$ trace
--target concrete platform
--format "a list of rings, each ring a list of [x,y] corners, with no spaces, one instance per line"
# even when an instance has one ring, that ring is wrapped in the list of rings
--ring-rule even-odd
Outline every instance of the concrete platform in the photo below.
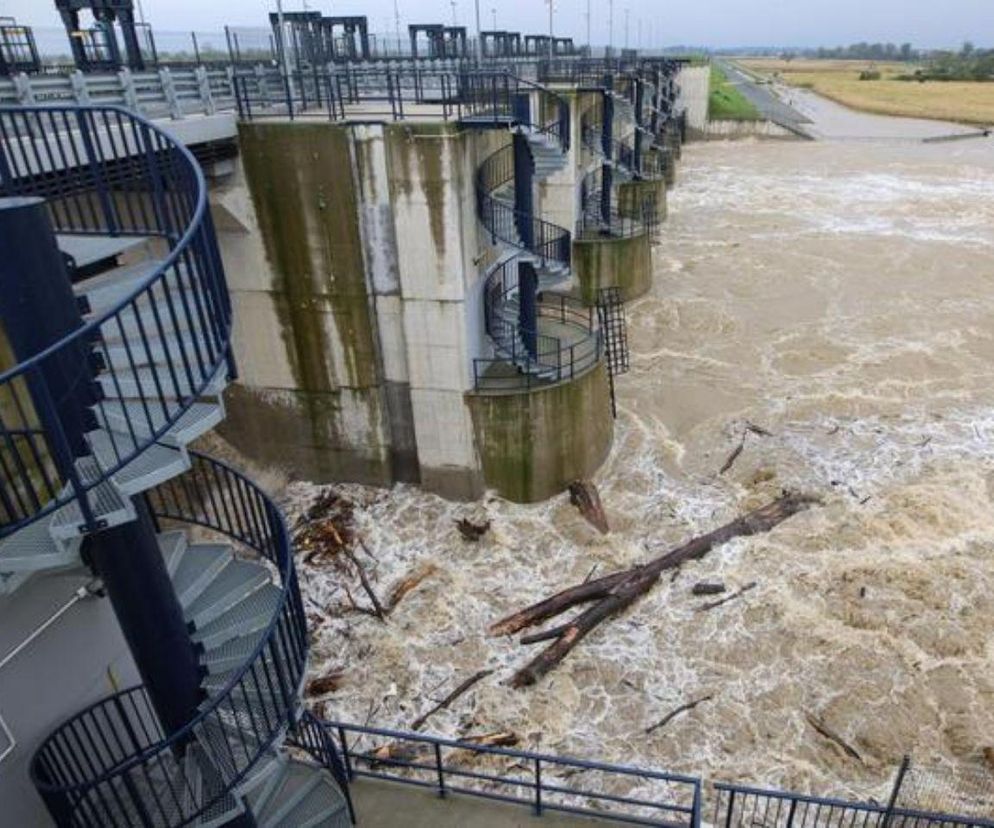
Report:
[[[548,811],[537,817],[527,805],[516,805],[461,795],[454,795],[441,799],[431,790],[402,784],[360,778],[350,788],[356,811],[358,828],[475,828],[568,828],[572,826],[616,826],[626,824],[609,819],[591,818]]]

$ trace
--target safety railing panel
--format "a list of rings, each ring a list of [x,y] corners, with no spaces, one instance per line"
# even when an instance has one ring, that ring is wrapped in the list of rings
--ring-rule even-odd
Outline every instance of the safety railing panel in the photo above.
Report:
[[[602,354],[602,342],[595,323],[594,310],[567,295],[544,293],[536,300],[536,327],[523,325],[518,318],[518,258],[514,257],[502,263],[491,272],[484,287],[484,311],[486,332],[494,343],[496,359],[474,359],[474,387],[478,390],[513,390],[571,380],[585,373],[598,363]],[[542,322],[573,330],[574,336],[553,336],[546,332],[551,326]],[[500,370],[502,366],[511,369],[510,373]]]
[[[116,108],[36,107],[0,109],[0,195],[44,197],[56,232],[143,236],[161,239],[167,253],[125,292],[94,308],[83,326],[0,376],[0,537],[72,501],[79,501],[82,530],[98,528],[91,504],[93,490],[167,433],[228,361],[231,308],[216,240],[206,204],[206,188],[201,171],[189,151],[140,117]],[[79,461],[90,452],[79,440],[89,410],[98,422],[114,420],[111,461],[81,469]],[[120,394],[123,377],[139,375],[145,377],[131,395],[138,405],[123,407],[97,393],[92,380],[96,371]],[[61,387],[61,376],[86,376],[90,381],[75,383],[72,399],[61,399],[52,388]]]
[[[621,823],[678,828],[697,828],[700,824],[701,793],[700,781],[696,778],[545,754],[430,736],[328,721],[325,726],[335,734],[350,778],[369,778],[398,782],[432,790],[442,797],[456,794],[527,806],[537,815],[547,812],[599,817]]]
[[[94,704],[64,723],[41,745],[32,762],[31,776],[53,813],[65,818],[64,824],[99,827],[141,825],[166,828],[188,824],[229,795],[216,786],[201,784],[201,779],[217,773],[229,790],[238,784],[293,724],[301,682],[305,673],[307,644],[306,619],[294,569],[292,548],[284,518],[276,506],[261,489],[220,461],[194,453],[191,470],[145,494],[151,513],[161,525],[196,525],[237,543],[245,553],[267,563],[281,594],[275,613],[256,646],[224,688],[203,703],[197,716],[179,731],[168,736],[161,730],[144,687],[130,688]]]
[[[514,146],[507,145],[487,157],[477,170],[476,179],[477,214],[483,226],[490,235],[493,243],[500,242],[532,253],[543,263],[552,262],[569,266],[571,259],[572,241],[570,232],[564,228],[517,209],[510,203],[496,196],[494,192],[514,181]]]
[[[762,825],[766,828],[991,828],[994,824],[994,817],[988,819],[905,809],[886,804],[857,802],[721,783],[715,783],[714,788],[714,825],[723,828],[751,828]]]

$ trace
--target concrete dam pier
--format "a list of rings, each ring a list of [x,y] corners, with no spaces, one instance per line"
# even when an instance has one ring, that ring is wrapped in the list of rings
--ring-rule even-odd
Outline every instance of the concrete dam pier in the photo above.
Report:
[[[613,435],[610,345],[605,336],[604,289],[617,288],[624,302],[646,293],[651,286],[653,233],[666,215],[666,190],[674,183],[682,136],[681,63],[665,61],[596,79],[576,76],[576,66],[548,67],[542,84],[499,73],[461,91],[461,100],[438,105],[423,88],[401,117],[382,116],[361,92],[332,119],[321,108],[288,107],[260,86],[242,90],[234,170],[212,186],[211,207],[236,309],[234,339],[240,374],[227,393],[229,416],[220,432],[245,456],[317,482],[351,481],[383,486],[405,481],[452,499],[474,499],[489,489],[518,502],[542,501],[595,472],[609,454]]]

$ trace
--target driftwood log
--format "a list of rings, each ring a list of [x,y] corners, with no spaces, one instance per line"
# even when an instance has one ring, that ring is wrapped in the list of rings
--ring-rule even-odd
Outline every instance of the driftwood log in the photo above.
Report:
[[[533,643],[554,639],[553,643],[526,665],[515,673],[510,682],[513,687],[520,688],[534,684],[564,659],[576,645],[603,621],[619,613],[652,588],[663,572],[680,566],[685,562],[702,558],[713,548],[734,538],[767,532],[787,519],[817,503],[817,499],[803,495],[785,494],[771,503],[757,509],[711,532],[693,539],[644,564],[597,578],[567,589],[494,623],[488,631],[491,636],[511,635],[559,615],[576,605],[595,602],[568,622],[546,631],[526,637],[521,643]]]
[[[579,480],[570,483],[568,489],[571,503],[578,509],[584,518],[602,534],[609,534],[609,527],[606,515],[596,486],[592,482]]]

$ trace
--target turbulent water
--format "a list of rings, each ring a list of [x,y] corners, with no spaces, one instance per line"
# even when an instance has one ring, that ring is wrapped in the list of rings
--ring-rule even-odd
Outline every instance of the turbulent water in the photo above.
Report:
[[[400,603],[387,624],[347,611],[338,573],[304,564],[301,576],[315,630],[314,675],[344,669],[344,687],[322,698],[325,716],[403,728],[473,671],[488,667],[496,671],[424,728],[452,736],[509,729],[537,749],[829,794],[882,796],[903,753],[933,765],[979,766],[984,748],[994,745],[994,140],[949,143],[720,143],[687,146],[658,246],[653,293],[628,307],[633,370],[619,381],[620,410],[612,456],[596,477],[613,531],[601,538],[563,497],[532,508],[493,499],[457,505],[403,486],[387,493],[346,486],[361,503],[356,524],[374,558],[365,561],[382,592],[425,561],[438,570]],[[603,625],[537,687],[515,691],[502,683],[537,650],[484,635],[489,622],[589,575],[641,561],[775,497],[784,488],[817,494],[825,503],[763,536],[731,542],[661,583],[628,613]],[[690,586],[704,579],[757,587],[719,609],[701,613]],[[453,520],[466,515],[491,519],[492,531],[479,545],[462,541]],[[643,731],[678,705],[706,696],[713,697],[648,736]],[[858,760],[811,727],[815,717],[859,753]],[[731,470],[719,475],[750,422],[772,436],[749,432]],[[298,505],[310,502],[314,487],[293,483],[289,494]]]

